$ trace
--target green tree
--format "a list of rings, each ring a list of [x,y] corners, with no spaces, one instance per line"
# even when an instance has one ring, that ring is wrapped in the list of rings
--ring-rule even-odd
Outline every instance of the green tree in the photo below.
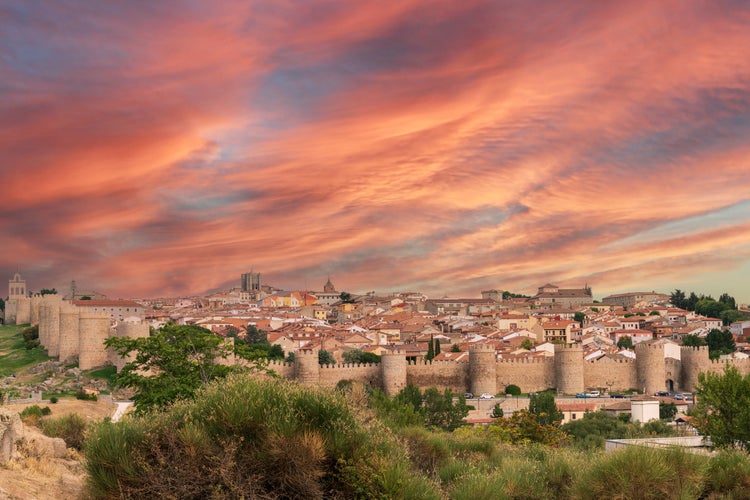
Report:
[[[655,310],[651,310],[653,311],[650,311],[649,315],[652,316],[658,316],[661,314],[657,311]]]
[[[552,391],[543,391],[535,394],[531,394],[529,404],[529,412],[535,415],[539,424],[544,426],[547,425],[559,425],[563,418],[563,414],[558,409],[555,403],[554,394]]]
[[[574,320],[580,324],[582,327],[586,318],[586,317],[585,313],[579,311],[574,313]]]
[[[460,346],[458,344],[454,343],[451,347],[451,352],[461,352]]]
[[[268,343],[266,334],[264,331],[260,330],[254,324],[248,324],[247,329],[246,337],[245,337],[248,344],[257,344]]]
[[[463,419],[468,415],[469,408],[466,404],[464,395],[460,395],[454,403],[454,395],[450,389],[446,389],[442,394],[434,387],[426,390],[423,397],[423,403],[425,415],[425,425],[433,427],[438,427],[448,431],[452,431],[465,423]]]
[[[440,340],[436,340],[434,344],[434,352],[435,356],[439,355],[441,352]]]
[[[434,349],[434,344],[433,339],[431,334],[430,340],[428,344],[427,353],[424,359],[430,361],[428,360],[432,360],[435,356]]]
[[[122,357],[133,355],[133,359],[124,365],[120,373],[114,377],[115,386],[134,389],[136,393],[134,398],[136,411],[140,413],[160,409],[179,399],[190,399],[202,385],[212,380],[226,377],[234,368],[221,364],[221,360],[233,354],[230,344],[224,339],[201,327],[193,325],[177,325],[173,323],[168,323],[147,338],[111,337],[104,342],[106,346],[113,349]]]
[[[342,303],[354,303],[355,301],[351,293],[347,292],[341,292],[339,297]]]
[[[719,302],[720,302],[725,305],[727,309],[737,309],[737,307],[736,300],[731,296],[727,293],[723,293],[719,298]]]
[[[736,345],[732,333],[727,330],[712,329],[706,336],[706,342],[709,348],[709,357],[712,359],[716,359],[722,355],[731,353],[736,351]]]
[[[53,295],[58,293],[56,289],[54,288],[48,289],[46,288],[42,288],[39,293],[43,296],[46,295]]]
[[[659,408],[659,418],[662,420],[666,420],[671,421],[677,413],[677,408],[674,402],[666,403],[660,401]]]
[[[530,339],[526,338],[521,343],[521,347],[524,349],[529,350],[533,347],[533,343]]]
[[[634,347],[633,343],[632,338],[631,336],[625,336],[620,338],[616,344],[618,348],[623,349],[633,349]]]
[[[685,309],[686,302],[686,298],[685,293],[679,289],[677,289],[671,293],[670,298],[670,303],[678,308]]]
[[[726,326],[730,325],[735,322],[747,319],[748,315],[738,310],[726,309],[720,313],[720,319],[722,319],[723,325]]]
[[[737,368],[727,364],[723,373],[702,372],[698,373],[698,382],[696,388],[698,394],[696,406],[694,410],[694,426],[704,435],[710,436],[712,443],[719,447],[737,447],[750,451],[750,374],[742,376]]]
[[[319,360],[319,364],[334,364],[336,363],[335,359],[331,353],[325,350],[321,349],[319,352],[318,358]]]
[[[687,346],[696,347],[705,346],[706,344],[705,340],[697,335],[693,334],[687,334],[682,337],[682,345]]]
[[[729,308],[724,304],[715,300],[708,298],[701,298],[696,304],[694,309],[697,313],[708,317],[715,318],[719,318],[722,311]]]
[[[5,300],[2,298],[0,298],[0,311],[5,311]]]
[[[521,395],[521,390],[519,386],[514,384],[510,384],[506,386],[505,390],[505,394],[513,396],[517,396]]]
[[[423,402],[423,396],[420,389],[412,383],[410,383],[396,395],[394,399],[401,404],[407,405],[412,407],[414,411],[418,412],[421,411]]]
[[[381,357],[373,353],[363,351],[359,349],[353,349],[342,354],[344,362],[353,364],[360,363],[378,363],[381,361]]]

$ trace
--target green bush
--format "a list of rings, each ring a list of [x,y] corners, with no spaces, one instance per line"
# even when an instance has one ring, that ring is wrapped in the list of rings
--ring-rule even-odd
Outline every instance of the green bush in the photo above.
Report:
[[[702,479],[705,468],[706,458],[688,453],[678,449],[664,450],[633,446],[598,456],[596,460],[590,461],[589,466],[574,485],[573,497],[584,499],[615,498],[629,499],[646,498],[699,498],[703,490]]]
[[[183,497],[199,498],[275,497],[294,498],[394,496],[400,491],[435,491],[426,478],[405,473],[409,468],[405,452],[377,420],[366,424],[356,419],[342,394],[298,385],[280,380],[261,380],[248,375],[234,375],[199,390],[195,400],[179,402],[164,412],[140,416],[117,423],[103,423],[94,428],[86,445],[89,492],[93,497]]]
[[[98,399],[97,395],[95,394],[90,394],[85,391],[81,388],[76,393],[76,399],[80,400],[89,401],[97,401]]]
[[[21,418],[32,417],[36,417],[40,418],[43,414],[41,406],[35,405],[25,407],[20,414]]]
[[[517,396],[521,395],[521,391],[520,387],[514,384],[511,384],[505,387],[505,394],[513,396]]]
[[[706,489],[708,493],[725,498],[745,498],[750,490],[750,459],[744,451],[727,449],[721,451],[711,458],[709,462],[706,477]]]
[[[58,398],[55,396],[53,396],[49,398],[50,403],[54,404],[58,403]]]
[[[61,438],[65,441],[67,446],[79,450],[83,449],[87,432],[88,424],[84,418],[76,414],[70,414],[59,418],[46,419],[42,421],[42,430],[44,434],[48,436]]]

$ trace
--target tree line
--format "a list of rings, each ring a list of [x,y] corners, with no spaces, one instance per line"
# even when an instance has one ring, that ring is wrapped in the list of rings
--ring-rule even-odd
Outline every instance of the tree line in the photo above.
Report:
[[[727,293],[722,293],[718,300],[714,299],[711,295],[697,294],[694,292],[687,293],[679,289],[675,289],[670,295],[670,303],[676,307],[690,311],[693,311],[704,316],[721,319],[725,326],[737,321],[747,318],[746,314],[739,311],[737,305],[735,298]]]

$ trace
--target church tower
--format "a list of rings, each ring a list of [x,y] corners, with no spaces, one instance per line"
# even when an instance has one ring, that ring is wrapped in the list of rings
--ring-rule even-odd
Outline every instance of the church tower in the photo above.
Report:
[[[9,288],[8,297],[10,300],[25,297],[27,297],[26,282],[21,276],[19,272],[15,272],[13,279],[9,280]]]
[[[335,293],[336,291],[334,286],[331,281],[330,276],[324,286],[323,291],[326,293]]]

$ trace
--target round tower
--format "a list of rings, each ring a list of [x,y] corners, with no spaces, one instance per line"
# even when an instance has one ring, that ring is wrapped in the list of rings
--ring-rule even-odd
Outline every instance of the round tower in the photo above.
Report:
[[[59,336],[59,357],[60,361],[65,361],[78,355],[79,353],[79,309],[69,302],[63,302],[60,307]]]
[[[581,344],[555,344],[554,364],[555,372],[555,384],[558,392],[564,394],[576,394],[585,391],[584,376],[584,369],[583,348]]]
[[[43,298],[39,308],[40,318],[40,343],[46,347],[49,356],[59,356],[60,334],[60,312],[61,300],[59,296],[55,295],[48,295]],[[42,324],[45,324],[44,335],[42,337]],[[44,343],[42,341],[43,337]]]
[[[107,352],[104,345],[104,341],[109,337],[110,331],[110,315],[105,312],[97,312],[81,310],[79,313],[79,369],[85,370],[105,365],[108,360]]]
[[[633,347],[635,347],[638,390],[642,390],[646,394],[652,394],[666,389],[664,345],[650,342],[640,342]]]
[[[39,307],[43,299],[42,295],[33,295],[30,299],[30,322],[31,326],[38,325],[39,323]]]
[[[709,354],[707,346],[694,347],[686,346],[680,347],[681,363],[681,372],[678,384],[681,391],[693,391],[696,383],[698,382],[698,373],[702,371],[707,371],[710,364]]]
[[[117,324],[115,333],[117,337],[132,338],[147,338],[150,334],[149,326],[147,323],[121,322]],[[119,356],[113,349],[108,352],[108,359],[116,368],[119,373],[125,364],[131,361],[136,357],[136,352],[124,357]]]
[[[31,303],[29,297],[20,297],[15,299],[17,303],[16,320],[16,324],[30,324],[30,317]]]
[[[383,384],[383,388],[386,395],[390,396],[394,396],[400,392],[407,384],[407,365],[405,351],[396,350],[394,351],[384,351],[381,358],[381,373]]]
[[[295,354],[294,365],[295,363],[295,374],[298,381],[303,384],[312,385],[318,385],[320,381],[320,374],[319,353],[319,349],[305,349],[303,348],[298,350]]]
[[[494,396],[497,391],[497,382],[496,377],[497,361],[496,352],[494,346],[485,344],[471,345],[469,351],[469,369],[470,391],[476,394],[490,393]]]

